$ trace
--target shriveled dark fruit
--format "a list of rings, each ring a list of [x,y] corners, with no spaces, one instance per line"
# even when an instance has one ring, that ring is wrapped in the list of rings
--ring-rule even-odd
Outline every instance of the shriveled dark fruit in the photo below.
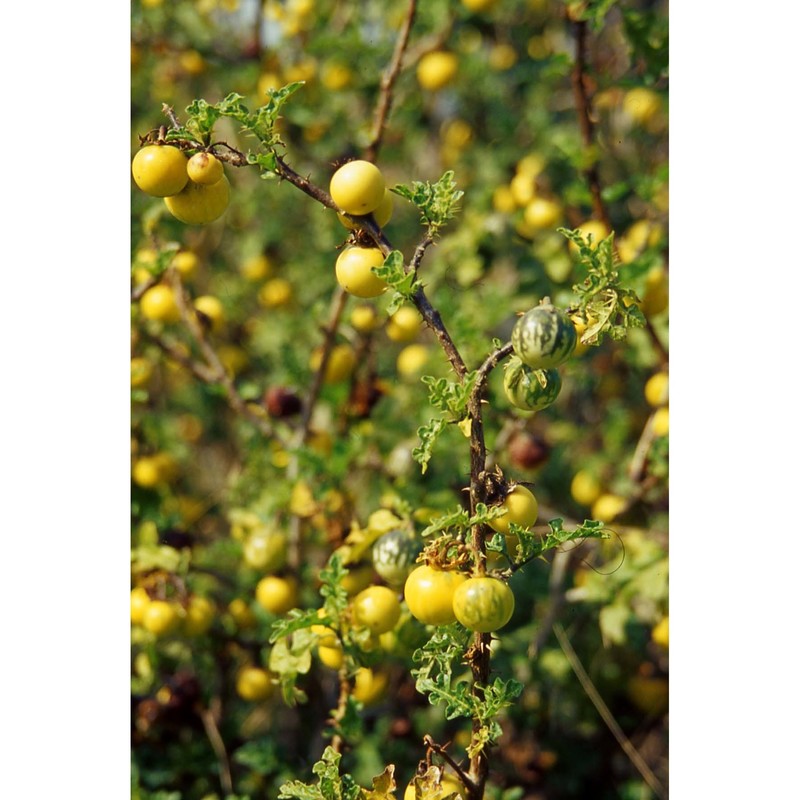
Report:
[[[513,466],[524,469],[533,469],[546,461],[552,448],[541,436],[525,431],[521,431],[513,435],[508,446],[509,459]]]
[[[300,412],[302,408],[302,402],[297,394],[283,387],[271,387],[265,392],[264,399],[264,403],[270,416],[277,418],[281,418],[291,416]]]

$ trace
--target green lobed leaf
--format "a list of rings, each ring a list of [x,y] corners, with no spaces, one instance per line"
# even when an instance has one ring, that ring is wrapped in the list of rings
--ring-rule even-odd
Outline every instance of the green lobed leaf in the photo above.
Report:
[[[453,170],[448,170],[436,183],[414,181],[410,186],[400,184],[394,187],[393,191],[413,203],[421,211],[421,222],[428,227],[431,234],[435,234],[444,224],[456,214],[459,209],[459,202],[465,193],[456,188]]]
[[[428,424],[419,428],[417,432],[420,440],[420,445],[412,450],[412,456],[421,466],[422,475],[426,473],[428,464],[432,455],[433,446],[446,425],[445,421],[441,419],[432,419]]]
[[[577,313],[589,320],[590,324],[580,337],[583,344],[595,344],[601,342],[605,334],[618,341],[625,338],[629,329],[644,326],[645,319],[637,304],[638,298],[632,288],[621,285],[619,271],[615,262],[613,232],[594,247],[592,233],[584,237],[579,229],[572,230],[559,227],[558,231],[578,247],[578,270],[586,274],[583,280],[572,287],[578,298],[578,303],[569,310],[573,313]]]
[[[604,522],[587,520],[572,530],[564,530],[562,519],[557,518],[549,521],[550,531],[543,536],[513,523],[509,524],[509,531],[518,537],[519,542],[516,549],[514,563],[520,565],[539,557],[551,550],[570,542],[589,538],[602,539],[608,539],[611,535],[605,528]]]

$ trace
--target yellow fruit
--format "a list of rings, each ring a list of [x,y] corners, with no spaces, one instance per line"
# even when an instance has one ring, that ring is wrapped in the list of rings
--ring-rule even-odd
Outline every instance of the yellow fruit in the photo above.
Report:
[[[321,647],[334,648],[339,646],[339,640],[337,635],[334,630],[322,624],[316,624],[311,626],[311,631],[318,636],[318,645]],[[322,618],[325,614],[324,609],[318,609],[318,617]]]
[[[473,129],[465,120],[456,118],[449,121],[442,127],[442,138],[445,146],[456,150],[460,150],[464,148],[469,144],[473,137]]]
[[[358,332],[367,333],[377,328],[379,321],[375,308],[371,305],[363,304],[365,305],[356,306],[352,311],[350,315],[350,323]]]
[[[141,624],[143,620],[145,612],[151,601],[147,591],[142,587],[136,587],[131,590],[130,596],[131,612],[130,610],[131,623],[136,624]]]
[[[297,581],[291,576],[284,578],[276,576],[266,576],[260,580],[256,587],[256,600],[264,609],[275,615],[283,615],[296,606],[298,591]]]
[[[158,466],[158,462],[151,456],[143,456],[136,461],[132,467],[131,476],[134,483],[143,488],[153,488],[159,485],[162,481],[162,476]]]
[[[262,98],[270,93],[270,91],[280,89],[282,84],[280,78],[276,73],[270,72],[262,74],[259,78],[257,84],[257,92],[259,96],[259,104],[264,102]]]
[[[205,597],[197,595],[191,597],[186,611],[186,615],[183,621],[183,631],[186,636],[198,636],[207,632],[213,622],[215,611],[213,604]]]
[[[260,667],[249,666],[241,669],[237,675],[236,684],[236,690],[238,695],[243,699],[247,701],[256,702],[262,701],[268,698],[273,694],[275,687],[268,672]]]
[[[644,87],[636,87],[627,91],[623,99],[623,110],[636,124],[646,125],[652,122],[661,111],[662,105],[661,97],[654,91]]]
[[[647,381],[644,388],[644,396],[649,405],[653,407],[658,407],[664,405],[668,402],[669,392],[669,380],[667,372],[661,371],[651,376]]]
[[[272,265],[268,257],[262,253],[248,258],[243,261],[240,266],[240,271],[242,275],[246,280],[256,282],[260,281],[268,277],[272,271]]]
[[[258,295],[258,302],[265,307],[270,308],[285,306],[291,301],[293,292],[290,282],[286,278],[277,277],[269,280],[260,288]]]
[[[178,611],[174,605],[166,601],[156,600],[152,600],[143,612],[142,619],[142,626],[147,630],[157,636],[164,636],[169,634],[176,630],[180,623],[180,616]]]
[[[669,431],[669,409],[667,405],[663,407],[659,408],[654,412],[652,425],[654,436],[661,437],[668,435]]]
[[[265,526],[261,526],[252,531],[245,540],[243,546],[243,555],[245,563],[251,568],[265,572],[271,572],[282,568],[286,562],[288,542],[286,535],[281,531],[272,529]]]
[[[509,186],[498,186],[494,191],[492,198],[493,207],[498,213],[511,214],[516,208],[516,204],[513,193]]]
[[[180,193],[164,198],[164,202],[172,215],[184,224],[203,225],[211,223],[221,217],[229,205],[230,195],[230,187],[227,177],[223,175],[216,183],[205,185],[189,181]]]
[[[573,317],[573,323],[576,330],[577,338],[576,346],[572,357],[577,357],[583,355],[592,345],[582,343],[581,338],[584,333],[589,327],[587,322],[583,320],[577,321]]]
[[[322,664],[334,670],[339,670],[342,666],[344,662],[344,656],[341,647],[337,646],[328,646],[320,645],[317,651],[318,656]]]
[[[347,87],[352,81],[352,72],[349,67],[344,64],[330,61],[324,64],[321,70],[320,78],[322,83],[325,88],[331,91],[339,91]]]
[[[400,343],[412,341],[418,335],[422,321],[419,312],[414,308],[410,306],[402,306],[390,318],[386,327],[386,334],[392,341]]]
[[[561,220],[562,210],[560,204],[553,200],[540,197],[534,197],[525,207],[523,218],[526,224],[535,229],[552,228],[556,227]]]
[[[346,380],[351,376],[356,364],[356,358],[352,346],[344,343],[334,346],[331,351],[326,368],[324,379],[325,383],[338,383]],[[316,371],[321,363],[321,349],[313,350],[310,360],[310,368]]]
[[[609,236],[610,232],[607,226],[602,221],[596,220],[588,220],[577,227],[585,241],[591,235],[592,240],[590,246],[595,249],[599,242]],[[570,251],[576,254],[580,251],[574,243],[570,242],[569,247]]]
[[[435,791],[431,793],[421,795],[424,800],[438,800],[451,794],[455,793],[462,799],[466,797],[466,790],[462,783],[454,776],[447,774],[441,775],[441,782]],[[403,800],[416,800],[416,790],[414,781],[411,781],[404,791]]]
[[[363,565],[348,565],[348,574],[343,577],[342,582],[343,587],[349,596],[354,596],[363,590],[371,584],[375,575],[374,570],[371,564],[365,564]]]
[[[370,705],[376,702],[382,698],[388,686],[388,674],[381,672],[377,672],[367,667],[361,667],[356,673],[352,693],[353,697],[365,705]]]
[[[570,488],[572,496],[577,502],[588,507],[592,505],[602,493],[602,488],[600,483],[595,476],[585,470],[579,470],[573,477]]]
[[[420,373],[428,361],[430,356],[430,351],[427,346],[420,344],[412,344],[405,347],[397,356],[396,367],[399,374],[407,378],[416,377]]]
[[[517,206],[522,207],[526,207],[533,199],[535,195],[535,188],[534,177],[526,172],[518,172],[511,180],[509,186],[512,197]]]
[[[180,54],[179,59],[179,63],[182,69],[189,75],[195,76],[204,73],[206,66],[206,62],[202,55],[197,50],[187,50]]]
[[[654,316],[662,312],[667,309],[669,301],[668,274],[662,266],[657,266],[652,268],[648,273],[645,280],[645,287],[642,302],[642,311],[648,317]]]
[[[257,623],[257,618],[247,602],[241,598],[236,598],[228,604],[228,611],[238,628],[245,630],[255,627]]]
[[[133,158],[132,167],[133,178],[138,187],[147,194],[156,197],[167,197],[181,192],[188,182],[187,165],[187,158],[178,148],[167,145],[148,145],[140,149]]]
[[[170,265],[185,279],[190,279],[196,273],[199,262],[198,256],[193,252],[189,250],[184,250],[176,253]]]
[[[501,506],[506,509],[504,514],[488,523],[493,529],[505,534],[509,534],[509,524],[513,522],[524,527],[530,527],[534,525],[538,516],[538,502],[532,492],[524,486],[518,484],[505,498]]]
[[[348,214],[359,215],[364,215],[375,211],[384,199],[386,189],[384,177],[379,169],[373,163],[363,160],[355,160],[345,164],[334,173],[330,183],[330,195],[336,205]]]
[[[495,4],[497,0],[461,0],[463,6],[469,10],[475,12],[485,11],[491,9]]]
[[[591,510],[591,515],[593,519],[608,523],[612,522],[627,506],[627,502],[625,498],[611,493],[600,494],[593,504]]]
[[[198,152],[191,157],[187,163],[187,171],[189,179],[197,184],[206,185],[211,185],[216,183],[224,177],[224,170],[222,162],[218,159],[213,154],[205,152]]]
[[[382,200],[376,209],[372,213],[374,220],[378,226],[382,228],[388,223],[392,216],[393,210],[393,196],[392,192],[386,189]],[[353,230],[356,226],[351,222],[349,218],[343,214],[337,214],[338,220],[348,229]]]
[[[669,617],[665,616],[656,624],[652,630],[651,635],[652,640],[659,645],[665,648],[669,648]]]
[[[384,256],[378,248],[368,248],[355,246],[347,248],[340,253],[335,264],[335,270],[337,281],[349,294],[362,298],[374,298],[383,293],[387,288],[387,284],[373,272],[372,268],[382,265],[384,261]]]
[[[152,376],[153,370],[153,364],[149,359],[142,357],[135,357],[131,359],[131,375],[130,384],[132,388],[138,388],[146,385]]]
[[[195,309],[207,319],[212,331],[216,333],[220,331],[224,326],[225,318],[223,307],[219,299],[210,295],[205,295],[197,298],[194,302]]]
[[[449,85],[457,75],[458,69],[458,57],[453,53],[445,51],[433,51],[422,56],[418,62],[416,74],[420,86],[424,89],[431,91],[437,91]]]
[[[505,43],[501,43],[493,46],[489,54],[489,66],[496,71],[504,71],[510,69],[516,62],[518,57],[516,51],[512,45]]]
[[[297,63],[286,67],[284,71],[286,81],[290,83],[297,81],[303,81],[307,83],[315,78],[317,70],[317,62],[312,58],[305,58]]]
[[[139,305],[141,314],[147,319],[169,323],[180,321],[180,314],[172,288],[164,284],[158,284],[153,286],[144,293],[140,299]]]
[[[538,153],[534,152],[526,155],[518,162],[515,169],[516,174],[525,175],[533,179],[543,172],[547,163],[544,157]]]

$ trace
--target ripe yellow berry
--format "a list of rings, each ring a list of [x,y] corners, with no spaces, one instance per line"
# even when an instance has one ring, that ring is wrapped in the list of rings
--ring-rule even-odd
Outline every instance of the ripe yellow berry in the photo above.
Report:
[[[149,145],[141,148],[135,155],[132,164],[132,172],[133,178],[138,187],[147,194],[156,197],[167,197],[181,192],[188,182],[187,163],[186,157],[178,148],[167,145]]]
[[[430,352],[429,348],[421,344],[412,344],[407,346],[398,354],[396,364],[397,372],[404,377],[414,377],[419,374],[428,361],[430,356]]]
[[[189,250],[183,250],[176,253],[170,265],[185,279],[189,279],[193,277],[197,270],[199,261],[197,254]]]
[[[538,516],[538,503],[532,492],[522,485],[517,485],[505,498],[501,506],[506,510],[504,514],[492,520],[488,524],[495,530],[505,534],[509,534],[509,524],[513,523],[525,527],[530,527],[534,525]]]
[[[600,483],[595,476],[585,470],[579,470],[573,477],[570,488],[572,496],[580,505],[591,506],[602,493],[602,488]]]
[[[172,288],[164,284],[157,284],[146,291],[141,297],[139,306],[142,316],[148,319],[168,323],[177,322],[180,318],[180,314]]]
[[[402,306],[390,318],[386,327],[386,333],[389,339],[399,343],[412,341],[418,335],[421,325],[421,318],[417,310],[410,306]]]
[[[216,333],[220,331],[224,325],[225,315],[221,301],[217,297],[209,295],[204,295],[195,299],[194,304],[196,311],[200,312],[208,323],[212,331]]]
[[[352,311],[350,315],[350,323],[358,332],[367,333],[375,329],[379,323],[377,312],[372,305],[364,304],[365,305],[356,306]]]
[[[611,522],[627,507],[627,501],[621,496],[609,493],[599,495],[592,507],[591,512],[592,518],[607,523]]]
[[[221,217],[228,207],[230,199],[230,187],[227,177],[223,175],[221,179],[211,184],[202,184],[189,180],[180,193],[164,198],[165,205],[174,217],[185,224],[196,225],[203,225],[211,223]]]
[[[653,417],[652,425],[654,436],[661,437],[668,435],[669,431],[669,406],[664,406],[659,408],[654,412]]]
[[[667,372],[661,371],[651,376],[647,381],[644,388],[644,394],[648,404],[654,407],[658,407],[667,403],[669,394],[669,380]]]
[[[285,306],[291,301],[293,292],[290,282],[286,278],[277,277],[269,280],[260,288],[258,295],[258,302],[265,307],[270,308]]]
[[[356,215],[364,215],[375,211],[384,199],[386,189],[384,177],[379,169],[373,163],[363,160],[355,160],[345,164],[334,173],[330,183],[330,195],[334,202],[346,213]]]
[[[273,693],[275,688],[267,671],[261,668],[252,666],[242,668],[239,673],[236,680],[236,690],[240,697],[246,701],[255,702],[262,701],[270,697]]]
[[[455,77],[458,71],[458,58],[454,53],[445,51],[433,51],[422,56],[417,66],[417,80],[422,88],[431,91],[437,91],[449,85]]]

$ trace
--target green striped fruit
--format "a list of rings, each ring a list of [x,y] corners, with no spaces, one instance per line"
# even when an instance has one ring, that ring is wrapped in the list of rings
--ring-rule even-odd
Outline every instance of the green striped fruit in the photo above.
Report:
[[[566,314],[558,309],[545,299],[541,304],[528,311],[518,319],[512,331],[511,340],[515,354],[527,365],[535,369],[551,369],[561,364],[571,356],[575,349],[577,341],[577,334],[573,324]]]
[[[485,633],[497,631],[508,623],[514,611],[515,602],[513,593],[507,584],[497,578],[487,577],[475,577],[467,580],[456,589],[453,598],[453,610],[457,620],[465,627],[470,630]]]
[[[513,405],[520,409],[537,411],[548,407],[555,401],[560,392],[562,383],[559,372],[555,369],[542,369],[536,370],[526,365],[517,356],[512,356],[505,369],[503,385],[506,396]]]
[[[400,529],[394,529],[380,536],[374,544],[372,550],[372,559],[375,570],[389,585],[395,588],[402,588],[409,574],[416,567],[416,559],[422,549],[421,544],[411,531]]]

